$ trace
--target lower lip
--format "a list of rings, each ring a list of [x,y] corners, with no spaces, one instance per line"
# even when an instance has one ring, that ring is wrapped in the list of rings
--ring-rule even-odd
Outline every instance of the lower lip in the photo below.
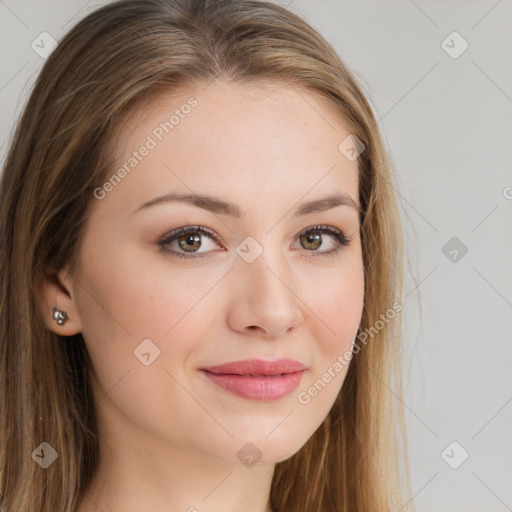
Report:
[[[202,371],[205,375],[220,387],[244,399],[260,401],[272,401],[277,400],[286,396],[295,390],[298,386],[305,370],[293,373],[285,374],[278,376],[259,376],[255,377],[234,375],[230,374],[216,374],[203,370]]]

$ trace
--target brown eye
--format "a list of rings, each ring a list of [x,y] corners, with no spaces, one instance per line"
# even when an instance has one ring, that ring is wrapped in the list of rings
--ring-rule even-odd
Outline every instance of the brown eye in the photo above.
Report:
[[[301,235],[301,241],[304,242],[303,245],[305,248],[315,250],[319,248],[321,246],[322,242],[322,238],[321,234],[315,233],[313,234],[309,234]]]
[[[337,229],[330,226],[322,225],[310,228],[300,234],[299,238],[301,245],[306,251],[311,253],[310,256],[315,257],[330,256],[349,244],[350,240],[346,238],[342,232]],[[321,251],[319,249],[325,241],[323,236],[328,235],[334,242],[334,247],[330,249]]]
[[[188,252],[192,252],[200,248],[201,244],[200,236],[196,234],[185,234],[187,235],[182,235],[177,238],[178,245],[183,249]]]
[[[203,247],[204,243],[203,238],[209,239],[213,244],[213,249],[217,248],[220,244],[220,240],[216,234],[211,230],[207,228],[199,226],[185,226],[172,231],[165,236],[158,244],[166,252],[174,256],[185,258],[200,258],[211,251],[206,250],[198,252]],[[208,249],[208,243],[205,248]]]

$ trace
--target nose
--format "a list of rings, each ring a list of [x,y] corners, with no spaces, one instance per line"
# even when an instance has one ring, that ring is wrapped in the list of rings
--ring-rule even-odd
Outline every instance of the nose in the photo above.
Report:
[[[304,304],[298,295],[297,284],[290,267],[282,256],[274,255],[270,259],[269,252],[264,252],[250,264],[241,258],[236,261],[234,270],[230,273],[233,283],[232,287],[235,291],[228,314],[228,323],[232,329],[245,334],[256,333],[264,339],[274,339],[282,337],[289,332],[298,327],[303,320],[302,308]]]

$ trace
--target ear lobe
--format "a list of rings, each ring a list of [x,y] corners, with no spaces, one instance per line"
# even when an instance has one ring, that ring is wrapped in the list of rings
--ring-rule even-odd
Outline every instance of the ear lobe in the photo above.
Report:
[[[60,271],[50,270],[45,276],[41,285],[39,293],[40,297],[40,308],[43,316],[43,320],[48,329],[62,336],[71,336],[81,332],[81,324],[75,301],[73,283],[72,279],[67,273],[65,268]],[[67,317],[60,326],[54,318],[54,309],[56,308],[65,313]]]

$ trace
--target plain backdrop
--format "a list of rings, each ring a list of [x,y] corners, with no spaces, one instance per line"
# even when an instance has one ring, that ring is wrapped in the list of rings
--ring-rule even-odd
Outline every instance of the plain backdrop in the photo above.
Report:
[[[512,29],[512,0],[472,1],[438,1],[414,0],[378,1],[293,0],[277,2],[303,17],[329,41],[356,76],[368,96],[398,175],[397,190],[401,203],[412,277],[407,278],[404,295],[405,393],[400,396],[390,389],[394,400],[401,400],[406,408],[413,493],[418,512],[512,512],[512,170]],[[79,19],[106,2],[15,0],[0,0],[0,121],[2,162],[19,112],[44,60],[30,45],[46,31],[58,41]]]

